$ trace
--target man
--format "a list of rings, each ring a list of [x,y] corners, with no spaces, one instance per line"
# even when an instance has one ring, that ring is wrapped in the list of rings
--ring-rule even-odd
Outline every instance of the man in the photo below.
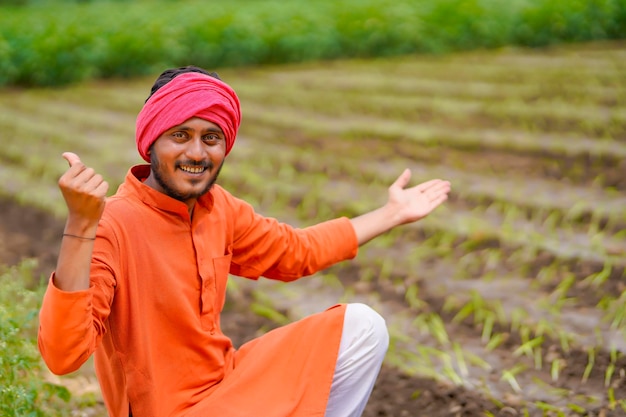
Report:
[[[62,154],[70,166],[58,182],[69,211],[55,272],[51,277],[40,312],[39,349],[49,368],[59,375],[77,370],[95,351],[95,366],[107,408],[111,417],[222,416],[234,417],[361,416],[388,347],[388,336],[383,318],[363,304],[339,305],[270,332],[236,349],[220,329],[219,316],[224,303],[228,273],[254,279],[263,276],[288,282],[356,255],[358,246],[396,226],[421,219],[446,200],[450,189],[448,181],[434,180],[406,189],[411,174],[407,169],[389,189],[389,200],[383,207],[353,219],[339,218],[300,230],[256,214],[250,205],[236,198],[215,183],[224,160],[233,147],[240,121],[240,104],[235,92],[216,76],[194,66],[165,71],[158,79],[137,119],[136,140],[139,153],[150,165],[133,166],[115,195],[107,199],[108,184],[73,153]]]

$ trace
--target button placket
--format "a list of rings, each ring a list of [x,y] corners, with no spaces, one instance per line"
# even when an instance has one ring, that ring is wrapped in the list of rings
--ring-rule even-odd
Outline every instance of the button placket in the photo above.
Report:
[[[212,259],[206,255],[207,251],[203,244],[203,239],[195,237],[202,233],[192,228],[192,239],[196,255],[197,269],[200,282],[200,292],[199,296],[200,312],[200,319],[202,327],[206,330],[210,331],[211,335],[215,333],[213,300],[215,299],[215,274]]]

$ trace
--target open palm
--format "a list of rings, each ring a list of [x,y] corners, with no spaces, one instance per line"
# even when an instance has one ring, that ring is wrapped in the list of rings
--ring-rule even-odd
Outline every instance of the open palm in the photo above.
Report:
[[[450,189],[450,183],[447,181],[436,179],[425,182],[409,188],[405,188],[409,182],[411,177],[411,172],[407,168],[389,188],[389,192],[388,205],[393,206],[400,224],[408,223],[416,221],[426,216],[442,203],[447,200]]]

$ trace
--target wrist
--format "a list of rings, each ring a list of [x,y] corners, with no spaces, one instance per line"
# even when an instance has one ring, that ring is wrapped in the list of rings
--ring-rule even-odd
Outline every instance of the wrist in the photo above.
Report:
[[[63,233],[62,236],[65,237],[82,240],[85,241],[93,241],[97,238],[95,236],[91,237],[92,236],[86,236],[78,235],[67,233]]]
[[[381,207],[382,214],[382,218],[385,219],[385,228],[388,230],[392,229],[397,226],[404,224],[406,222],[400,214],[400,212],[394,204],[387,203]]]
[[[97,230],[98,226],[98,222],[88,219],[83,219],[72,217],[68,217],[63,233],[65,235],[71,235],[91,238],[95,237]]]

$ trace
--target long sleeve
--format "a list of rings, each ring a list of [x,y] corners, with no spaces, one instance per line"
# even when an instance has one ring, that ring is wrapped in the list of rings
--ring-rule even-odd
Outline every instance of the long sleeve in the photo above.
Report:
[[[98,230],[98,240],[96,241],[91,265],[90,288],[84,291],[66,292],[56,287],[54,282],[55,272],[51,275],[43,300],[39,316],[38,344],[41,355],[51,371],[56,374],[65,374],[75,371],[86,361],[99,345],[106,330],[105,323],[109,316],[115,289],[115,282],[114,275],[107,264],[108,258],[101,256],[97,253],[110,253],[114,250],[112,240],[107,234],[105,229],[101,224]]]
[[[94,329],[92,317],[93,303],[92,289],[84,291],[72,292],[63,292],[55,286],[53,281],[54,273],[50,279],[40,311],[40,322],[38,338],[38,345],[43,358],[51,371],[56,374],[65,374],[77,370],[89,357],[95,351],[97,335]]]
[[[261,216],[255,213],[250,205],[231,196],[230,206],[236,214],[232,250],[233,254],[230,272],[235,275],[251,278],[265,277],[285,281],[295,280],[303,276],[310,275],[333,264],[356,256],[358,249],[356,234],[348,218],[339,218],[301,229],[294,228],[275,219]]]

